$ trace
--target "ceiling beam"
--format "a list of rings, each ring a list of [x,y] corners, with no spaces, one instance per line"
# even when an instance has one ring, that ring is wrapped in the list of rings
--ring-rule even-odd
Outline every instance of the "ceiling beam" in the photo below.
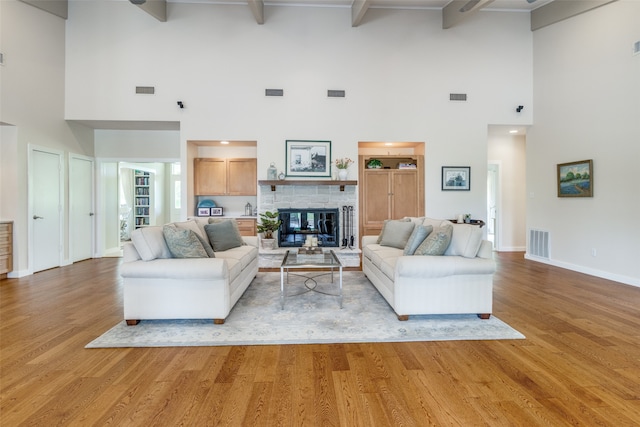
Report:
[[[554,1],[531,11],[530,19],[531,17],[531,31],[533,31],[582,13],[618,0],[581,0],[579,1]]]
[[[442,9],[442,17],[443,29],[447,29],[469,18],[477,13],[481,9],[495,0],[453,0]]]
[[[351,7],[352,21],[352,27],[357,27],[361,22],[365,14],[369,8],[371,4],[372,0],[354,0]]]
[[[60,17],[66,20],[68,17],[68,0],[20,0],[23,2],[50,13]]]
[[[130,0],[130,2],[160,21],[163,22],[167,22],[166,4],[167,6],[166,0]]]
[[[264,24],[264,1],[262,0],[248,0],[248,5],[255,18],[257,22],[257,23],[261,25]]]

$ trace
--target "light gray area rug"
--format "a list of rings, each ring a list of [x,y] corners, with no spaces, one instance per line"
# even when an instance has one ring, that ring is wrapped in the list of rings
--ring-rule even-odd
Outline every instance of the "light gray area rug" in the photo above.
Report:
[[[129,326],[123,321],[87,345],[87,348],[199,346],[287,344],[383,342],[521,339],[526,337],[494,316],[487,320],[480,319],[475,315],[444,315],[410,316],[408,321],[398,321],[394,312],[362,272],[343,272],[343,308],[339,309],[339,298],[315,292],[308,292],[285,298],[285,307],[281,310],[280,297],[280,273],[260,272],[233,309],[223,325],[214,325],[211,320],[143,320],[136,326]],[[300,293],[306,289],[302,283],[304,279],[292,275],[284,291],[289,295]],[[331,284],[329,275],[318,278],[318,289],[330,293],[337,292],[337,273],[335,274],[336,284]]]

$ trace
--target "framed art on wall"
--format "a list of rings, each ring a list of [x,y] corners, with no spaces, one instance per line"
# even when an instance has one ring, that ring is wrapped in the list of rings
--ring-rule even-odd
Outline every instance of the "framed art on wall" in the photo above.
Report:
[[[558,197],[593,197],[593,160],[578,161],[560,164],[557,165],[557,169]]]
[[[466,191],[470,191],[470,167],[466,166],[442,166],[442,190]]]
[[[286,177],[330,177],[331,141],[290,140],[286,140]]]

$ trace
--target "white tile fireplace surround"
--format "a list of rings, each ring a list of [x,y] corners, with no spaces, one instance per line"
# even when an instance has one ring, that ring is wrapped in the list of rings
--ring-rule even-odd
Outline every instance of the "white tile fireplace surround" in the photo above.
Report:
[[[258,212],[273,211],[284,209],[338,209],[340,222],[339,237],[342,244],[343,230],[342,206],[353,206],[353,225],[352,230],[354,237],[354,243],[353,248],[345,248],[340,244],[337,248],[333,248],[338,256],[347,267],[358,267],[360,263],[360,257],[358,229],[358,214],[357,205],[358,197],[356,185],[344,185],[341,192],[341,186],[336,183],[336,185],[276,185],[274,192],[271,185],[259,185]],[[279,267],[280,254],[285,252],[287,248],[279,248],[272,251],[261,249],[260,267]]]

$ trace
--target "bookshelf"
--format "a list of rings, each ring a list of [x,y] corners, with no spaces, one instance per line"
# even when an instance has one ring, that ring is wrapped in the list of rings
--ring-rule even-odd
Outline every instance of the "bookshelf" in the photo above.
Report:
[[[149,172],[138,170],[134,170],[134,228],[137,229],[142,227],[152,225],[152,219],[151,210],[152,204],[152,193],[153,175]]]

